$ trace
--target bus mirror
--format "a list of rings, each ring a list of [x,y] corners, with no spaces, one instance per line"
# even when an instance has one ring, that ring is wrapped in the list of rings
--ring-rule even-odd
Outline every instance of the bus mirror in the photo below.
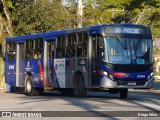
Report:
[[[104,55],[104,48],[100,48],[99,50],[99,54],[101,55],[102,58]]]
[[[99,42],[99,47],[100,49],[104,49],[104,43],[103,39],[100,39]]]
[[[104,55],[104,51],[102,51],[101,54],[102,58]]]

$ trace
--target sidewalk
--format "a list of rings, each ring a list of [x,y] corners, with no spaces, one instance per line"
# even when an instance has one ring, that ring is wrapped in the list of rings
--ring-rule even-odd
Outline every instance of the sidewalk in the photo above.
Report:
[[[155,80],[154,82],[153,89],[160,89],[160,80]]]
[[[153,88],[146,90],[154,93],[159,93],[160,95],[160,80],[155,80],[153,84]]]

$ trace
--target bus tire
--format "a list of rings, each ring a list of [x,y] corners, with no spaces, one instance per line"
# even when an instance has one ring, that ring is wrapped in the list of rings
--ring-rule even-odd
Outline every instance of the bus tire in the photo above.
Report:
[[[33,87],[32,80],[31,76],[28,76],[28,79],[26,81],[25,90],[25,94],[29,96],[35,96],[39,95],[39,91],[35,88]]]
[[[86,95],[86,91],[84,82],[84,78],[83,78],[82,74],[78,73],[76,73],[74,77],[74,82],[73,80],[74,84],[74,95],[80,96],[81,97],[85,97]]]
[[[126,88],[122,88],[124,89],[120,89],[120,98],[122,99],[126,99],[128,94],[128,89]]]

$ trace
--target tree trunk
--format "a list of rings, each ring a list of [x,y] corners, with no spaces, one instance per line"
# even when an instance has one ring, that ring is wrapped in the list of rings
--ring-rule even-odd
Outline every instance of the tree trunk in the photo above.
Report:
[[[7,20],[6,21],[8,22],[4,22],[4,25],[7,31],[9,36],[12,37],[13,35],[12,22],[11,17],[10,19],[10,14],[5,0],[1,0],[1,1],[3,5],[3,10],[5,14]]]
[[[0,15],[0,36],[2,36],[3,30],[3,19],[1,13]]]

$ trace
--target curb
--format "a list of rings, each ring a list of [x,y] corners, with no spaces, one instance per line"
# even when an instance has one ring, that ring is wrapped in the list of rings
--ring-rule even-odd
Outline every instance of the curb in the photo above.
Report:
[[[5,89],[4,88],[0,86],[0,93],[5,93]]]
[[[4,93],[6,92],[2,89],[1,88],[0,93]]]

